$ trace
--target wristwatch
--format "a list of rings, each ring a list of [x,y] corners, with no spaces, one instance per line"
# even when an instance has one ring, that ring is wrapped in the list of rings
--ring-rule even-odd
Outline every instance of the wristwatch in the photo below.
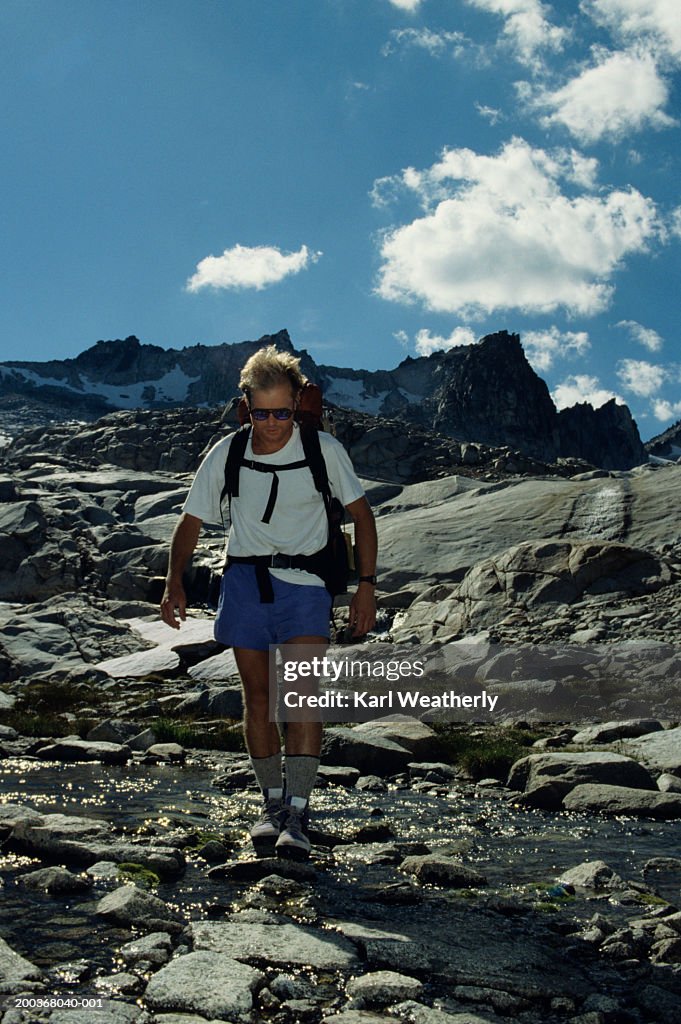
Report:
[[[363,582],[368,583],[375,586],[377,583],[377,575],[364,575],[358,577],[358,584]]]

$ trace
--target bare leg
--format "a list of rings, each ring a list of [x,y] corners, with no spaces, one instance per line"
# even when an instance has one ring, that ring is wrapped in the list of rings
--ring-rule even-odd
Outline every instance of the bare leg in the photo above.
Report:
[[[280,752],[281,744],[279,730],[276,722],[270,720],[269,693],[269,652],[244,648],[234,648],[235,658],[243,685],[245,710],[244,715],[244,735],[249,754],[254,758],[265,758]]]
[[[318,721],[291,721],[287,723],[285,742],[286,754],[290,756],[308,756],[319,757],[321,749],[322,735],[322,723]],[[322,651],[316,650],[314,654],[323,655],[326,651],[328,644],[327,638],[315,636],[301,636],[289,640],[282,647],[305,645],[313,645]]]

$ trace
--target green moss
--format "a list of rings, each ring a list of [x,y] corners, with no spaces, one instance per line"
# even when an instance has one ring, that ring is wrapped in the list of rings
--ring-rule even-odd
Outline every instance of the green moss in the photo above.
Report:
[[[122,862],[118,864],[117,873],[119,880],[126,882],[133,882],[136,886],[146,889],[150,888],[159,884],[160,880],[159,876],[150,869],[141,864],[134,862]]]

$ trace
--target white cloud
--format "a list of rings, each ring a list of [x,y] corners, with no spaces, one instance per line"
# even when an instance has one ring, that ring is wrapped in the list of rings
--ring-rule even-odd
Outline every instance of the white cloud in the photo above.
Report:
[[[407,349],[409,345],[409,336],[405,330],[399,330],[395,332],[394,331],[393,336],[402,348]]]
[[[528,360],[535,370],[539,372],[545,372],[551,369],[556,359],[576,355],[583,355],[590,347],[588,332],[561,332],[555,325],[544,331],[530,331],[523,334],[522,341]]]
[[[503,116],[500,110],[480,103],[476,101],[475,106],[480,116],[488,120],[492,126],[496,126],[501,121]]]
[[[504,34],[520,62],[538,68],[537,54],[542,50],[558,51],[562,48],[568,37],[568,32],[563,28],[551,24],[548,18],[551,8],[537,0],[466,0],[469,4],[486,12],[499,15],[504,18]]]
[[[610,29],[617,38],[638,40],[643,37],[656,51],[676,59],[681,59],[681,20],[678,0],[582,0],[582,7],[597,23]]]
[[[390,41],[383,47],[382,54],[387,56],[394,52],[398,46],[407,47],[409,46],[426,50],[432,57],[441,57],[449,50],[456,56],[462,53],[466,45],[466,38],[462,33],[443,31],[436,32],[427,28],[418,29],[406,28],[390,32]]]
[[[562,307],[571,312],[591,316],[607,307],[614,289],[609,280],[628,254],[643,251],[661,232],[654,203],[635,190],[616,190],[606,194],[568,196],[561,191],[561,178],[578,185],[588,184],[595,176],[596,162],[563,150],[551,152],[533,148],[522,139],[513,139],[495,156],[484,156],[467,149],[445,151],[440,162],[423,172],[408,167],[401,175],[401,187],[418,195],[426,213],[407,224],[384,233],[381,244],[382,261],[376,291],[384,299],[409,303],[419,301],[431,311],[461,314],[468,318],[508,309],[546,313]]]
[[[660,351],[663,345],[663,339],[655,330],[648,328],[633,320],[621,320],[615,326],[626,329],[633,340],[641,344],[651,352],[655,352]]]
[[[666,379],[667,374],[663,367],[641,360],[625,359],[618,363],[617,375],[624,388],[641,397],[650,397],[658,391]]]
[[[660,421],[664,422],[681,417],[681,401],[675,403],[671,403],[666,400],[656,400],[653,404],[654,415]]]
[[[593,143],[604,137],[618,139],[630,132],[649,127],[660,129],[676,125],[676,121],[663,111],[669,96],[668,86],[660,74],[652,53],[641,50],[614,52],[595,50],[595,64],[556,91],[540,90],[531,103],[539,109],[544,108],[550,111],[543,120],[544,126],[559,124],[567,128],[570,133],[584,143]]]
[[[670,228],[672,232],[676,237],[681,238],[681,205],[672,211],[670,222]]]
[[[561,410],[579,403],[588,403],[595,409],[614,398],[619,404],[624,404],[623,399],[614,392],[601,388],[597,377],[585,375],[570,375],[552,392],[552,397],[557,409]]]
[[[459,347],[473,344],[477,341],[475,333],[469,328],[460,326],[453,330],[448,338],[432,334],[426,329],[419,330],[415,336],[416,350],[419,355],[426,356],[437,350],[442,350],[446,351],[454,347]]]
[[[220,257],[208,256],[199,262],[195,274],[187,281],[187,291],[196,292],[207,287],[218,289],[251,289],[261,290],[305,269],[320,258],[322,253],[313,253],[304,244],[298,252],[285,253],[275,247],[267,246],[248,247],[236,244],[233,248],[226,250]]]
[[[395,7],[406,12],[413,13],[417,11],[421,4],[422,0],[388,0]]]

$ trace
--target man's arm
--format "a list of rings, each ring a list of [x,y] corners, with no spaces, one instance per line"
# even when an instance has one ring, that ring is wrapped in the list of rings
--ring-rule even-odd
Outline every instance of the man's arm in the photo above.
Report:
[[[366,497],[361,497],[345,507],[353,520],[355,529],[355,543],[358,565],[358,576],[375,575],[377,555],[377,536],[374,516]],[[349,623],[353,628],[353,636],[364,635],[375,625],[376,619],[375,587],[369,583],[359,582],[350,604]]]
[[[186,620],[186,608],[187,602],[182,580],[184,570],[197,545],[202,521],[189,513],[183,513],[174,531],[170,547],[169,563],[165,590],[160,608],[162,620],[172,628],[179,629],[181,624],[175,613],[176,608],[181,621]]]

